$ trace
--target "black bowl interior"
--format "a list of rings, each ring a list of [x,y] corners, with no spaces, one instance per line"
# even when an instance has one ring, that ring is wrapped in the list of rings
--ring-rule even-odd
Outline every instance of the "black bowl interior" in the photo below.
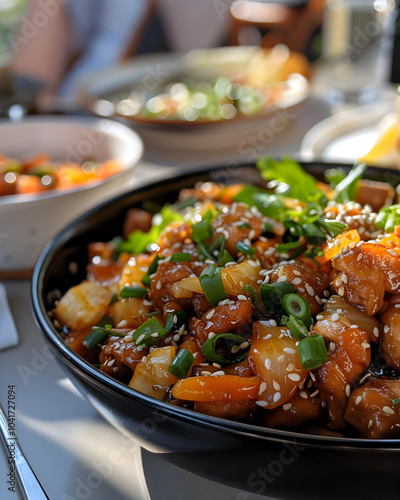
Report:
[[[220,167],[196,170],[180,176],[166,177],[150,185],[144,185],[104,203],[88,212],[61,231],[44,249],[37,262],[32,279],[32,304],[36,320],[48,341],[57,352],[57,359],[77,386],[104,417],[123,432],[136,438],[148,450],[159,453],[172,462],[195,472],[239,487],[248,491],[267,493],[274,498],[310,498],[310,494],[332,481],[332,474],[340,474],[340,479],[320,498],[339,498],[339,491],[346,487],[352,494],[341,498],[358,498],[358,493],[363,492],[362,498],[376,498],[367,495],[384,491],[393,498],[392,493],[399,490],[398,468],[400,461],[400,439],[372,440],[306,434],[297,431],[270,429],[208,416],[183,408],[178,408],[134,391],[96,369],[67,347],[47,314],[57,296],[56,290],[62,293],[85,278],[88,243],[95,241],[108,241],[121,234],[126,209],[140,205],[144,200],[153,200],[160,204],[175,200],[180,189],[193,186],[196,182],[208,180],[227,183],[245,182],[264,183],[254,166],[241,165],[230,169]],[[371,167],[365,177],[390,183],[395,186],[400,183],[400,176],[397,172]],[[307,171],[322,180],[324,170],[338,165],[316,162],[303,164]],[[303,481],[315,467],[319,474],[312,474],[312,481],[299,492],[297,480]],[[381,479],[376,483],[377,473]],[[340,165],[347,170],[351,167]]]

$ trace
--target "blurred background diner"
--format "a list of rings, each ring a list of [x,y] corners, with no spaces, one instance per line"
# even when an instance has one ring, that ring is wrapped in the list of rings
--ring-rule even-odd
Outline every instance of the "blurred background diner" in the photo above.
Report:
[[[73,103],[76,90],[82,80],[93,72],[120,62],[129,61],[142,54],[165,52],[185,53],[192,49],[230,45],[260,45],[267,48],[284,43],[290,50],[304,53],[311,62],[327,61],[335,63],[342,78],[344,72],[355,72],[366,53],[374,52],[372,64],[380,64],[375,68],[369,64],[369,81],[398,81],[398,66],[396,62],[396,52],[399,43],[396,28],[397,7],[393,0],[288,0],[280,2],[241,0],[204,0],[200,3],[177,0],[138,0],[134,2],[127,0],[71,0],[67,1],[49,0],[0,0],[0,54],[2,59],[1,88],[3,100],[11,93],[18,95],[20,100],[31,101],[35,94],[42,100],[55,99]],[[331,99],[340,99],[341,90],[332,88],[325,93]]]

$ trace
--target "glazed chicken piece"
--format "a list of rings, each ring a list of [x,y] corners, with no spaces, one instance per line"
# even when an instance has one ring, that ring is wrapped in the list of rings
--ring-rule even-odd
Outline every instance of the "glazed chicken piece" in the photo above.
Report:
[[[317,396],[312,396],[308,389],[298,389],[288,402],[271,410],[264,412],[262,418],[265,425],[272,428],[277,427],[294,427],[310,421],[319,421],[322,417],[321,399]]]
[[[152,279],[148,295],[149,298],[157,309],[161,311],[163,310],[163,305],[168,302],[177,300],[184,309],[189,309],[192,307],[192,303],[190,299],[176,299],[173,292],[173,286],[176,282],[194,275],[198,277],[207,265],[196,261],[188,262],[164,262],[160,259],[157,270]]]
[[[380,244],[364,242],[356,244],[352,243],[343,249],[332,262],[333,269],[330,277],[334,288],[339,296],[344,297],[346,301],[360,308],[369,316],[375,315],[380,309],[383,303],[385,292],[396,293],[400,286],[400,258],[392,249]]]
[[[334,219],[346,223],[349,230],[356,229],[362,239],[367,240],[376,237],[378,233],[377,229],[374,224],[376,213],[373,213],[371,207],[363,206],[359,203],[351,201],[343,204],[328,205],[328,206],[325,210],[325,216],[329,219]]]
[[[327,407],[330,429],[339,429],[345,426],[344,415],[351,392],[354,386],[360,379],[364,371],[370,363],[371,352],[368,333],[356,323],[351,323],[357,319],[351,317],[351,312],[346,314],[346,304],[344,300],[339,311],[336,303],[332,308],[332,303],[337,299],[331,298],[325,305],[324,311],[318,317],[312,332],[321,334],[328,344],[328,350],[329,360],[313,372],[315,377],[314,386],[320,390],[319,397],[327,402]]]
[[[400,370],[400,309],[398,308],[399,304],[390,304],[380,317],[383,328],[382,338],[380,344],[380,351],[384,359],[388,365],[397,370]]]
[[[108,374],[117,379],[128,383],[137,364],[142,358],[144,356],[148,354],[148,349],[146,348],[139,351],[137,347],[133,341],[125,342],[124,338],[114,336],[110,336],[108,342],[102,349],[100,353],[99,360],[101,364],[100,370]]]
[[[400,395],[400,379],[395,380],[383,377],[376,378],[372,376],[365,385],[354,390],[350,397],[345,416],[345,420],[357,429],[360,437],[372,439],[379,439],[400,438],[400,404],[395,404]]]
[[[304,297],[310,305],[311,314],[314,315],[321,311],[322,307],[322,303],[323,291],[326,290],[329,284],[329,276],[324,272],[318,272],[301,262],[295,262],[291,264],[284,264],[278,267],[273,271],[269,275],[271,283],[278,281],[279,278],[286,277],[286,281],[290,283],[294,287],[295,291]]]
[[[240,300],[228,304],[214,306],[199,317],[189,319],[189,332],[194,335],[194,338],[200,349],[212,333],[217,334],[234,332],[239,334],[246,335],[249,331],[248,327],[251,320],[253,309],[251,302],[248,300]],[[247,340],[244,337],[243,341]]]
[[[258,238],[262,234],[264,226],[262,218],[252,213],[245,204],[233,203],[228,212],[219,214],[212,222],[213,229],[215,234],[214,240],[222,233],[226,235],[225,247],[231,255],[232,257],[236,258],[238,254],[236,247],[236,244],[245,240],[249,240],[249,242]]]

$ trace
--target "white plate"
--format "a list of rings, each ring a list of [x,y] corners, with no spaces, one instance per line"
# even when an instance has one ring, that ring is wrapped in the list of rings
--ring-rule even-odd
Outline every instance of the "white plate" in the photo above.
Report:
[[[338,113],[320,122],[310,129],[303,139],[301,147],[301,157],[308,161],[321,160],[329,162],[335,162],[352,163],[369,151],[378,138],[379,134],[396,115],[395,100],[377,103],[347,110]]]

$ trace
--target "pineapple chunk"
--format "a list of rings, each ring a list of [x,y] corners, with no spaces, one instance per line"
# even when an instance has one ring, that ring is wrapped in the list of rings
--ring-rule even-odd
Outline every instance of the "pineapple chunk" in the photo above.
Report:
[[[108,313],[111,318],[113,327],[118,327],[123,321],[123,326],[129,328],[137,328],[148,319],[145,315],[150,312],[150,308],[144,305],[142,299],[132,297],[128,298],[124,298],[117,301],[109,307]]]
[[[94,282],[84,281],[80,284],[70,288],[59,301],[54,311],[55,316],[60,323],[72,329],[82,329],[97,324],[105,314],[111,298],[111,292]]]
[[[172,345],[155,349],[147,356],[142,359],[136,366],[135,371],[129,384],[130,387],[142,393],[160,400],[164,397],[168,389],[171,385],[175,384],[178,379],[167,370],[175,356],[175,349]]]
[[[245,260],[243,262],[221,269],[221,277],[226,293],[229,295],[237,296],[244,293],[244,288],[246,285],[250,285],[257,290],[257,280],[260,278],[259,273],[261,269],[260,265],[255,265],[253,261]],[[185,278],[174,284],[172,288],[175,298],[190,298],[194,292],[199,293],[203,293],[200,282],[198,278],[192,277],[194,278]]]

